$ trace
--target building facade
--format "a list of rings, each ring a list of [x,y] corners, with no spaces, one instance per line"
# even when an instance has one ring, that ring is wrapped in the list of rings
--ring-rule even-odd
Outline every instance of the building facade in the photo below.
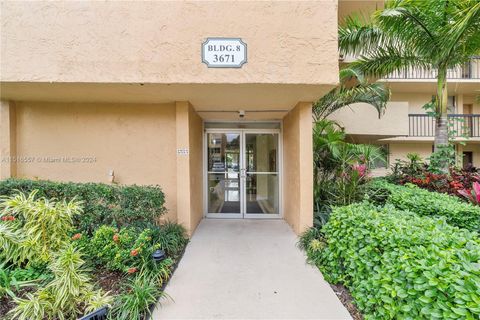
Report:
[[[322,0],[318,1],[191,1],[127,2],[1,2],[0,113],[0,179],[12,177],[63,181],[161,185],[166,195],[167,219],[179,221],[192,233],[202,218],[262,218],[285,219],[297,233],[312,225],[313,204],[312,149],[312,103],[337,85],[339,67],[349,59],[339,60],[337,45],[338,22],[351,13],[368,14],[382,6],[383,1]],[[421,108],[435,93],[435,70],[428,73],[406,70],[382,80],[391,87],[393,94],[384,116],[380,120],[372,107],[360,104],[341,110],[331,117],[343,126],[352,142],[381,144],[389,151],[389,162],[380,175],[397,159],[403,159],[413,151],[427,158],[433,148],[434,120]],[[449,71],[449,87],[452,125],[458,127],[458,139],[466,142],[456,148],[466,162],[480,167],[480,104],[474,99],[480,88],[480,61],[475,57],[465,67]]]
[[[435,117],[422,107],[436,95],[436,70],[428,72],[420,70],[406,70],[392,75],[381,81],[391,88],[392,96],[387,106],[385,114],[379,119],[376,110],[365,104],[359,104],[341,110],[332,115],[332,119],[337,121],[345,130],[352,141],[359,143],[370,143],[383,146],[388,152],[388,162],[383,169],[379,167],[375,172],[380,175],[387,173],[390,166],[394,164],[396,160],[406,160],[409,153],[416,153],[426,161],[433,151],[433,144],[435,132]],[[449,127],[451,138],[455,145],[458,164],[465,167],[471,166],[480,167],[480,104],[477,98],[480,93],[480,57],[473,57],[463,66],[448,71],[449,109]]]
[[[166,194],[167,219],[176,220],[192,232],[203,217],[266,218],[284,218],[297,233],[312,225],[312,178],[311,103],[338,84],[337,20],[338,2],[328,1],[281,2],[203,1],[113,2],[1,2],[1,12],[0,175],[2,179],[11,177],[80,182],[98,182],[126,184],[159,184]]]

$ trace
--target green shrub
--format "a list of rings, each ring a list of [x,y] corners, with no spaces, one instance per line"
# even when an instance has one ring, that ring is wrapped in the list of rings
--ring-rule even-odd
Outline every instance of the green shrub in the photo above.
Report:
[[[0,200],[0,215],[1,219],[0,224],[0,257],[12,263],[44,263],[49,261],[52,253],[58,250],[65,245],[68,240],[68,233],[72,228],[74,216],[79,215],[82,211],[80,202],[73,200],[69,202],[59,201],[58,202],[36,197],[36,191],[32,191],[27,197],[22,192]]]
[[[378,204],[390,203],[400,210],[408,210],[423,216],[443,216],[449,224],[474,231],[480,231],[480,207],[461,201],[459,198],[440,193],[427,191],[410,184],[403,186],[395,185],[380,179],[372,182],[368,187],[368,191],[369,199]]]
[[[161,226],[144,229],[140,233],[134,228],[125,228],[119,229],[109,226],[102,226],[96,230],[92,238],[82,238],[78,241],[78,245],[91,256],[96,263],[107,267],[108,269],[126,272],[132,272],[132,270],[139,270],[151,262],[153,252],[158,249],[164,250],[167,255],[174,257],[183,249],[187,241],[184,228],[178,224],[170,223]]]
[[[7,295],[11,298],[16,298],[15,292],[23,288],[32,286],[36,286],[38,282],[36,278],[25,279],[25,275],[22,271],[22,269],[15,269],[11,270],[5,267],[5,264],[0,264],[0,298],[1,298]]]
[[[108,306],[112,302],[112,298],[101,290],[95,290],[84,267],[84,261],[81,255],[71,244],[59,251],[49,265],[49,267],[54,276],[52,280],[44,287],[33,293],[27,293],[24,298],[13,298],[17,306],[9,312],[12,318],[21,320],[40,319],[76,319],[82,309],[86,312],[90,312],[102,306]]]
[[[75,199],[84,203],[83,214],[74,218],[74,225],[82,233],[86,232],[90,234],[101,225],[112,225],[117,227],[128,226],[143,228],[153,225],[158,218],[167,211],[164,206],[165,201],[164,194],[159,186],[140,186],[132,185],[128,186],[110,185],[98,183],[67,183],[37,180],[7,179],[0,182],[0,195],[12,196],[19,190],[27,194],[34,190],[38,190],[37,196],[49,199],[60,199],[68,201]]]
[[[449,225],[440,219],[421,217],[410,212],[401,212],[391,206],[379,208],[367,203],[362,203],[334,209],[329,221],[322,229],[323,237],[310,240],[307,249],[308,259],[318,265],[328,282],[345,284],[351,292],[356,304],[364,313],[366,319],[477,319],[480,315],[480,242],[475,233]],[[306,233],[309,238],[313,233]]]
[[[163,294],[160,290],[160,288],[156,280],[145,273],[141,273],[125,285],[124,293],[118,296],[112,310],[109,314],[109,319],[123,320],[140,319],[148,319],[151,313],[150,308],[151,305],[157,302],[159,296]]]

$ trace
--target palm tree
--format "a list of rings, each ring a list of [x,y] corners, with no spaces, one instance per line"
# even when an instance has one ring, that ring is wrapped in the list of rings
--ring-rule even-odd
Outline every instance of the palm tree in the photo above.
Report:
[[[350,66],[359,70],[368,77],[380,78],[399,70],[417,69],[430,70],[437,70],[437,90],[434,103],[437,117],[434,143],[436,152],[448,145],[447,104],[448,100],[447,75],[447,70],[460,66],[467,62],[470,57],[480,52],[480,0],[392,0],[386,1],[385,8],[374,13],[369,21],[354,16],[347,18],[344,25],[339,28],[339,46],[341,54],[359,56]]]
[[[346,106],[356,103],[367,103],[371,105],[377,110],[379,117],[384,113],[387,103],[390,98],[390,90],[382,84],[378,83],[369,83],[359,71],[353,68],[347,68],[340,70],[339,76],[340,80],[340,85],[325,95],[313,105],[313,113],[315,121],[321,121],[334,112]]]

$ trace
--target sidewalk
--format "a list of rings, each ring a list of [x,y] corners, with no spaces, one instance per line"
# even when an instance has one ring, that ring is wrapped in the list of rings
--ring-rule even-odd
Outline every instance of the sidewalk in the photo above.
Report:
[[[283,220],[229,220],[204,219],[194,234],[179,265],[165,291],[175,301],[163,299],[152,315],[152,319],[312,319],[352,319],[348,313],[317,269],[306,264],[304,255],[296,246],[297,237]]]

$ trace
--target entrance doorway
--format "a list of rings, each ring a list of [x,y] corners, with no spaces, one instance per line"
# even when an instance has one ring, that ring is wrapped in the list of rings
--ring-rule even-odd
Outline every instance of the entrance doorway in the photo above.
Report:
[[[463,152],[463,167],[464,169],[468,169],[472,167],[473,167],[473,152],[467,151],[465,152]]]
[[[276,129],[261,130],[257,129],[207,129],[205,136],[206,158],[205,178],[206,182],[205,209],[207,217],[224,218],[278,218],[280,214],[280,166],[279,162],[280,138],[280,131]]]

